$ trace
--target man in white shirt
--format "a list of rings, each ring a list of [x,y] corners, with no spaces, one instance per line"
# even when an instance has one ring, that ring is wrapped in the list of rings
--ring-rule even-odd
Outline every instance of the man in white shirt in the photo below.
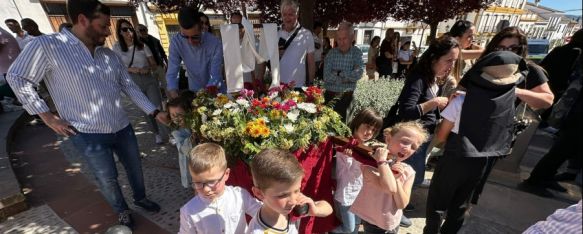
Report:
[[[166,113],[161,112],[152,104],[131,79],[120,57],[108,48],[103,47],[105,40],[110,34],[110,9],[98,0],[76,0],[67,2],[67,12],[74,25],[72,29],[60,33],[42,36],[30,42],[13,63],[8,71],[7,80],[25,109],[30,115],[39,115],[47,126],[60,135],[68,136],[75,147],[85,160],[96,178],[98,186],[102,194],[118,215],[118,222],[131,228],[133,224],[130,210],[122,194],[118,179],[118,174],[113,154],[115,152],[125,170],[132,189],[134,204],[150,212],[159,212],[160,206],[146,197],[140,154],[135,134],[128,117],[121,103],[121,92],[128,97],[143,111],[163,123],[168,123]],[[59,115],[53,114],[34,88],[42,80],[46,81],[47,87],[55,102]]]
[[[4,21],[6,25],[13,33],[17,34],[15,38],[21,50],[22,50],[27,43],[34,37],[31,36],[23,30],[22,29],[18,21],[14,19],[8,19]]]
[[[283,0],[281,4],[281,14],[283,23],[280,30],[278,31],[280,52],[280,83],[286,83],[295,82],[295,87],[302,87],[310,84],[314,81],[316,69],[314,57],[314,40],[311,32],[300,25],[298,21],[299,3],[294,0]],[[258,72],[259,77],[263,77],[265,70],[265,64],[262,64]],[[308,73],[306,76],[306,63],[308,68]],[[284,47],[285,43],[289,46]]]

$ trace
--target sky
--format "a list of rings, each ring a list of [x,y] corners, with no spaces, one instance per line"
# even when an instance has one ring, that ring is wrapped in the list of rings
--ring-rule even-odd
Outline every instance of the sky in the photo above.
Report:
[[[567,12],[564,13],[571,15],[582,15],[582,0],[541,0],[539,4],[540,5],[558,10],[565,11]],[[528,2],[534,2],[534,0],[528,0]],[[568,11],[569,10],[577,10],[575,11]]]

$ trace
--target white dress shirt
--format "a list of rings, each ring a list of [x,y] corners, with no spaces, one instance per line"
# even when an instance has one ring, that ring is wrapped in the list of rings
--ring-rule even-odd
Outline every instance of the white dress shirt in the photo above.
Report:
[[[180,209],[180,227],[179,234],[196,233],[225,233],[234,234],[245,233],[247,225],[245,217],[245,214],[252,216],[256,214],[261,206],[261,202],[251,196],[247,190],[239,187],[225,186],[224,193],[219,197],[211,201],[200,196],[196,196],[192,199]]]
[[[60,117],[68,122],[79,131],[85,133],[114,133],[128,126],[129,120],[122,104],[121,93],[125,94],[140,108],[146,113],[152,113],[156,108],[139,89],[128,74],[127,69],[118,55],[108,48],[104,47],[96,47],[92,55],[88,49],[77,37],[67,30],[62,30],[64,32],[37,37],[29,43],[14,62],[8,71],[7,80],[25,109],[32,115],[50,111],[46,104],[39,96],[34,87],[43,79],[53,99]]]

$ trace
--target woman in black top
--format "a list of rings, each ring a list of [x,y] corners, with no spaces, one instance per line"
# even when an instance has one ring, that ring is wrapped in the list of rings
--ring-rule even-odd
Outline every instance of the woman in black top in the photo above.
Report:
[[[448,102],[448,98],[438,96],[439,90],[436,80],[448,76],[453,66],[459,55],[459,45],[456,39],[448,35],[445,35],[435,40],[434,40],[415,66],[406,80],[398,100],[399,104],[399,117],[404,121],[415,120],[419,120],[428,132],[433,132],[437,123],[437,118],[439,114],[439,110],[444,108]],[[411,165],[416,172],[414,185],[422,184],[424,177],[426,151],[429,141],[419,147],[417,151],[405,162]]]
[[[548,108],[553,104],[554,96],[548,84],[548,78],[545,70],[541,67],[531,61],[527,61],[529,71],[525,80],[516,85],[516,96],[518,100],[524,102],[530,107],[534,109],[543,109]],[[524,58],[528,55],[527,35],[518,27],[507,27],[494,36],[492,40],[486,47],[484,52],[480,58],[481,58],[492,52],[505,50],[514,52]],[[472,199],[472,204],[477,204],[480,195],[488,177],[497,160],[493,160],[491,164],[487,165],[487,169],[475,190]]]
[[[393,61],[396,57],[396,51],[395,36],[394,29],[390,28],[386,32],[385,37],[381,44],[379,57],[376,59],[376,63],[379,75],[379,77],[383,77],[388,78],[393,73],[392,66]]]

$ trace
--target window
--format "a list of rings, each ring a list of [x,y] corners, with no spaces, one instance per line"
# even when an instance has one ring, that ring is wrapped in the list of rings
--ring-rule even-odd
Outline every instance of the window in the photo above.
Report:
[[[373,34],[373,30],[365,30],[364,35],[363,42],[361,43],[366,44],[370,44],[371,39],[372,41]]]
[[[125,19],[131,22],[135,26],[137,22],[135,18],[135,8],[128,6],[110,6],[111,12],[111,16],[110,21],[111,25],[110,29],[111,35],[107,37],[105,42],[107,47],[112,48],[113,44],[117,41],[116,28],[115,29],[117,20],[121,19]],[[46,3],[42,5],[48,16],[50,22],[54,32],[58,32],[58,29],[61,23],[70,22],[67,15],[66,9],[66,5],[62,3]]]

